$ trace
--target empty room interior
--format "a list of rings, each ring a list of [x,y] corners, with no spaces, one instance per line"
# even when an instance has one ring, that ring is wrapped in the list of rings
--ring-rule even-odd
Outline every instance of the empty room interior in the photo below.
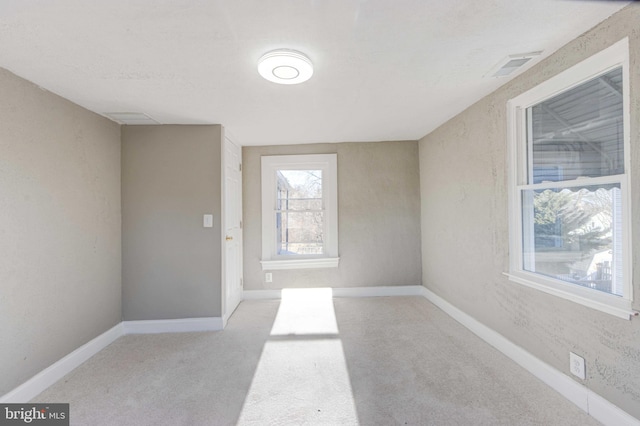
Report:
[[[462,1],[400,0],[151,1],[3,0],[0,4],[0,414],[1,424],[25,424],[27,409],[45,413],[50,404],[68,404],[66,421],[73,425],[459,425],[640,425],[640,3],[608,0],[502,0]]]

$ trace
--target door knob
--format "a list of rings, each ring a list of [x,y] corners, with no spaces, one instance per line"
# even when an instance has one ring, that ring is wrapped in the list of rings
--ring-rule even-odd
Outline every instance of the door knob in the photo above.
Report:
[[[225,240],[228,241],[234,240],[233,239],[233,237],[231,236],[226,236]]]

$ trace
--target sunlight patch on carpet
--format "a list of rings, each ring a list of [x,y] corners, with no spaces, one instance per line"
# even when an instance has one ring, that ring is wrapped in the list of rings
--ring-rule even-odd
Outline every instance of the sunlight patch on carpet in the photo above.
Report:
[[[264,419],[278,419],[277,424],[325,424],[358,425],[358,419],[348,372],[335,314],[331,289],[284,289],[282,293],[282,300],[269,339],[265,345],[238,422],[239,425],[264,424]]]

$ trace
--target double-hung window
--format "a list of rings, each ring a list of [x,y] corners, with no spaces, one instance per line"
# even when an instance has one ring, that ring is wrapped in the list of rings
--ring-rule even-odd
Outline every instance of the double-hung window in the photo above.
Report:
[[[629,318],[632,304],[629,155],[628,42],[626,39],[509,101],[510,127],[510,268],[509,277],[516,282],[622,317]]]
[[[263,156],[261,160],[262,172],[262,266],[264,270],[279,269],[338,267],[337,179],[337,154],[332,154],[308,155]]]

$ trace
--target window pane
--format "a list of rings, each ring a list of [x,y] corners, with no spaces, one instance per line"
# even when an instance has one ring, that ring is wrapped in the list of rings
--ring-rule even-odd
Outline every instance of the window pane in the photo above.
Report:
[[[322,210],[323,206],[322,193],[322,170],[278,170],[277,183],[277,210],[296,210],[300,211],[311,210]]]
[[[278,199],[307,199],[322,198],[322,170],[277,170],[277,191]]]
[[[529,185],[546,181],[556,182],[575,179],[579,177],[597,177],[614,175],[624,173],[623,148],[623,118],[622,69],[618,68],[527,109],[528,122]]]
[[[566,189],[526,190],[522,191],[523,209],[523,265],[525,270],[620,296],[623,296],[622,265],[622,236],[621,195],[619,183],[602,187],[595,186],[577,187]]]
[[[277,248],[278,255],[315,255],[324,253],[323,236],[323,212],[288,212],[276,212]]]

